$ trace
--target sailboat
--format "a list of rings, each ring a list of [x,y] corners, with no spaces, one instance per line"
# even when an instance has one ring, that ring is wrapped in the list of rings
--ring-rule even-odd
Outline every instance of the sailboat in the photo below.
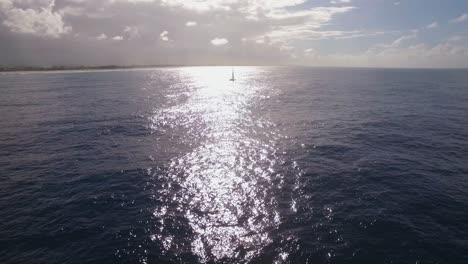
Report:
[[[235,79],[234,71],[232,68],[232,76],[230,80],[229,81],[233,82],[237,79]]]

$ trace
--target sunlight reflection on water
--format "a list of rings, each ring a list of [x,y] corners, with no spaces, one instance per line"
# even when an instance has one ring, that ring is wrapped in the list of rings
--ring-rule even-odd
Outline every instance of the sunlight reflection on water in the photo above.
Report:
[[[185,155],[173,158],[170,162],[167,183],[159,195],[166,201],[153,213],[160,221],[160,231],[152,237],[161,240],[165,251],[177,251],[180,244],[169,229],[174,228],[173,221],[183,216],[181,221],[187,223],[191,230],[189,246],[192,253],[198,257],[201,262],[226,258],[248,261],[260,253],[263,248],[271,243],[270,232],[278,227],[281,221],[281,217],[275,192],[281,189],[284,182],[283,175],[275,170],[283,162],[277,154],[277,142],[280,136],[276,131],[274,124],[263,117],[257,117],[253,111],[254,107],[260,100],[268,98],[271,92],[264,86],[255,83],[250,80],[259,71],[254,68],[242,68],[236,72],[239,81],[233,83],[228,81],[230,68],[223,67],[211,68],[188,68],[179,70],[183,80],[189,80],[187,93],[178,96],[186,96],[187,100],[180,104],[176,104],[162,111],[156,111],[152,120],[154,129],[166,125],[184,127],[187,131],[181,140],[188,142],[196,142],[196,147]],[[288,255],[284,252],[278,256],[278,260],[285,260]],[[176,93],[167,96],[177,97]]]

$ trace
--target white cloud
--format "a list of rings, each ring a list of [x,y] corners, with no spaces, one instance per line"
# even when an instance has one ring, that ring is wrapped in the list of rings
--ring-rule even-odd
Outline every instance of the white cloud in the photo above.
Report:
[[[225,38],[216,38],[211,40],[211,44],[215,46],[220,46],[228,44],[230,42]]]
[[[213,0],[209,1],[191,0],[161,0],[161,4],[165,6],[174,7],[181,7],[187,9],[203,12],[203,11],[216,10],[230,10],[230,5],[235,3],[238,1],[234,0]]]
[[[426,26],[426,28],[431,29],[437,28],[439,25],[438,26],[438,22],[435,21],[435,22],[432,23]]]
[[[145,2],[155,2],[155,0],[122,0],[124,1],[132,3]],[[85,1],[83,0],[77,0],[80,1]]]
[[[314,30],[306,28],[307,27],[298,26],[296,27],[289,27],[285,29],[271,32],[267,36],[274,42],[289,42],[289,40],[315,40],[336,39],[334,40],[343,39],[348,39],[353,38],[364,37],[370,34],[375,34],[373,33],[367,33],[360,31],[352,31],[322,30]],[[260,39],[265,36],[261,36]]]
[[[449,42],[456,42],[460,41],[464,39],[464,37],[459,35],[456,35],[451,37],[446,41]]]
[[[354,9],[354,7],[319,7],[291,13],[289,12],[276,13],[273,17],[278,25],[271,31],[265,34],[274,42],[280,41],[285,42],[289,42],[295,40],[313,40],[335,38],[346,38],[362,36],[361,31],[324,31],[320,30],[321,27],[330,22],[335,15],[348,12]],[[264,38],[263,34],[262,36],[258,36],[258,38]]]
[[[270,37],[266,36],[263,36],[263,38],[259,38],[255,40],[255,43],[260,44],[264,44],[269,45],[271,44],[271,40]]]
[[[291,18],[295,18],[307,16],[314,16],[320,14],[313,14],[319,12],[320,8],[316,8],[297,11],[290,10],[289,8],[294,7],[306,3],[308,0],[213,0],[209,1],[195,0],[160,0],[162,5],[175,8],[176,7],[190,10],[200,12],[216,11],[225,12],[227,11],[240,13],[247,18],[256,20],[261,17],[266,18],[275,18],[280,19]],[[335,0],[336,3],[349,4],[352,0]]]
[[[0,14],[3,14],[4,18],[2,24],[8,28],[13,32],[30,34],[42,36],[54,37],[56,38],[63,34],[69,33],[71,30],[71,26],[66,26],[63,20],[62,14],[54,11],[55,1],[53,0],[40,0],[29,3],[28,1],[12,0],[1,0],[0,5]]]
[[[401,4],[401,2],[398,1],[393,3],[395,4],[393,5],[397,6]]]
[[[169,31],[163,31],[160,35],[160,39],[163,41],[167,41],[165,42],[169,41],[168,32]]]
[[[351,0],[333,0],[329,3],[334,4],[348,4],[352,2]]]
[[[256,13],[260,9],[264,13],[268,13],[264,11],[270,11],[274,9],[279,9],[287,7],[295,6],[306,2],[306,0],[212,0],[208,1],[198,0],[160,0],[163,6],[175,7],[179,7],[200,12],[215,11],[213,10],[224,11],[230,11],[234,10],[239,11],[244,14],[249,14]]]
[[[126,26],[125,27],[123,31],[124,34],[127,39],[134,39],[140,36],[139,28],[138,27]]]
[[[410,35],[406,35],[399,38],[392,42],[391,47],[400,47],[402,43],[406,41],[411,39],[415,39],[416,37],[416,35],[414,34]]]
[[[379,50],[372,48],[362,53],[348,54],[337,53],[326,55],[318,53],[305,53],[304,61],[310,65],[333,66],[355,66],[378,67],[416,67],[420,68],[441,67],[462,67],[467,64],[465,61],[468,55],[468,45],[455,45],[445,42],[433,46],[429,46],[421,43],[412,45],[405,47],[392,47],[387,49]]]
[[[316,55],[316,50],[312,48],[307,48],[309,49],[305,49],[304,52],[306,56],[309,56]]]
[[[387,53],[391,51],[398,50],[408,46],[409,45],[403,45],[411,40],[416,39],[417,35],[416,34],[412,34],[410,35],[405,35],[400,37],[389,43],[378,44],[370,46],[366,52],[366,54],[378,54]]]
[[[460,16],[451,20],[450,22],[453,23],[461,23],[468,20],[468,13],[465,13]]]
[[[426,63],[433,66],[448,65],[451,59],[455,66],[463,58],[468,61],[463,48],[467,39],[460,27],[443,27],[443,35],[436,34],[429,38],[431,42],[443,37],[445,42],[435,46],[419,43],[417,36],[429,37],[429,29],[441,27],[440,20],[415,30],[405,29],[379,32],[379,26],[387,27],[386,23],[377,25],[366,24],[367,28],[353,22],[352,15],[367,15],[368,9],[362,8],[354,14],[355,6],[361,1],[337,0],[126,0],[0,0],[0,50],[12,50],[33,63],[55,63],[55,53],[58,48],[67,52],[67,56],[58,56],[65,61],[58,64],[165,64],[215,64],[230,60],[248,64],[279,64],[300,63],[303,56],[315,61],[320,65],[380,65],[385,66],[404,65],[405,56],[412,56],[416,59],[405,63],[412,65]],[[52,38],[35,38],[31,43],[16,47],[15,36],[7,31],[33,34],[37,36],[51,36]],[[12,55],[0,52],[0,63],[8,63],[4,58],[11,57],[10,61],[21,61]],[[400,4],[400,0],[390,0],[386,3],[375,8],[388,8]],[[468,13],[453,19],[450,23],[460,23],[468,19]],[[114,45],[99,45],[96,40],[114,40]],[[339,16],[346,16],[348,24],[334,23]],[[427,14],[424,18],[429,22],[434,18]],[[74,31],[67,37],[59,38],[71,31],[71,25]],[[126,40],[124,45],[117,45],[121,40]],[[38,49],[42,50],[41,54],[33,53]],[[155,41],[161,42],[155,46]],[[440,54],[447,55],[446,59]],[[427,58],[422,55],[433,56]]]
[[[195,21],[188,21],[186,24],[187,27],[190,27],[197,26],[197,22]]]
[[[98,40],[106,40],[108,38],[106,34],[103,33],[95,38]]]

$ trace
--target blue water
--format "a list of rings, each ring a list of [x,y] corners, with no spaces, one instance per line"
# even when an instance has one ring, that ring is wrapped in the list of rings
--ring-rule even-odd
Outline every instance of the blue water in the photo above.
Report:
[[[468,263],[468,70],[321,69],[293,67],[236,67],[236,83],[229,82],[231,68],[207,67],[203,68],[168,68],[139,70],[5,74],[0,76],[0,263],[438,263]]]

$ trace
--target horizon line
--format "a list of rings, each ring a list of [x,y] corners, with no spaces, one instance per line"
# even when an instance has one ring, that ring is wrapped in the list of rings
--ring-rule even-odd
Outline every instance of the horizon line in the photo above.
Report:
[[[238,64],[231,65],[225,64],[160,64],[138,65],[115,65],[112,64],[108,65],[98,65],[94,66],[88,65],[63,65],[43,66],[21,65],[10,66],[4,65],[0,65],[0,72],[33,72],[56,71],[77,71],[81,70],[85,71],[102,70],[114,70],[137,69],[164,68],[202,67],[298,67],[324,69],[396,69],[419,70],[468,70],[468,67],[399,67],[377,66],[341,66],[331,65],[323,66],[311,65],[289,64],[268,65],[266,64],[244,64],[246,65]]]

